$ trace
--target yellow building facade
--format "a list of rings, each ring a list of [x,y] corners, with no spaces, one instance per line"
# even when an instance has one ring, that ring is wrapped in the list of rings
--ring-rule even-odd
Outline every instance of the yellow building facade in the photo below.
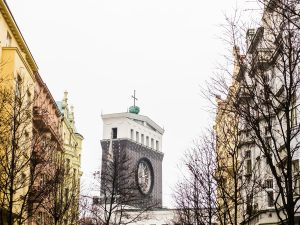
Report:
[[[36,120],[35,116],[38,111],[40,116],[46,114],[52,118],[49,112],[50,105],[54,111],[58,108],[55,114],[59,130],[53,130],[54,134],[62,145],[62,149],[57,152],[57,158],[62,157],[63,161],[64,181],[59,188],[62,198],[56,198],[65,206],[63,215],[58,224],[77,224],[79,216],[79,206],[80,178],[82,173],[80,168],[81,150],[83,137],[76,131],[74,117],[73,107],[68,107],[67,92],[61,102],[55,103],[46,85],[42,80],[38,72],[38,68],[5,0],[0,0],[0,225],[13,224],[42,224],[53,224],[53,216],[45,210],[41,210],[42,204],[35,214],[30,214],[28,207],[32,205],[30,195],[35,192],[32,188],[33,184],[40,183],[47,186],[45,182],[51,175],[41,173],[37,177],[33,178],[31,169],[35,159],[34,146],[44,144],[45,150],[49,148],[43,141],[38,143],[34,136],[35,126],[39,126],[40,122]],[[39,95],[35,89],[39,81],[47,97],[42,100],[42,104],[46,104],[46,111],[40,110],[34,104]],[[46,172],[48,167],[43,167]],[[57,148],[53,144],[52,149]],[[46,100],[52,102],[48,104]],[[43,219],[46,215],[47,220]],[[39,215],[43,213],[43,217]]]
[[[29,177],[29,164],[24,163],[30,151],[32,134],[32,126],[30,112],[32,112],[32,104],[34,93],[35,72],[37,72],[38,68],[5,1],[1,0],[0,3],[0,92],[0,100],[1,108],[0,112],[1,122],[0,171],[1,176],[0,191],[0,224],[6,224],[8,221],[20,216],[26,217],[26,213],[22,208],[24,205],[22,201],[23,196],[29,188],[25,185],[20,185],[21,181]],[[17,116],[23,120],[20,125]],[[22,156],[19,152],[23,151]]]

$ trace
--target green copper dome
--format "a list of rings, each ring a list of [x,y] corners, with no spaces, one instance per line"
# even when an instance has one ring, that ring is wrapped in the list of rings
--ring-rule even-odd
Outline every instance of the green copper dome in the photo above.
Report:
[[[129,111],[130,113],[139,114],[140,110],[141,109],[137,106],[131,106],[129,109]]]

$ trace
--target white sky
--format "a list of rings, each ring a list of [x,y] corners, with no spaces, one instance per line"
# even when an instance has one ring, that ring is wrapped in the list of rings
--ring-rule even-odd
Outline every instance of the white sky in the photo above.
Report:
[[[171,191],[180,175],[179,162],[184,152],[207,125],[211,116],[203,111],[204,103],[200,95],[200,87],[213,72],[224,48],[224,44],[219,40],[218,36],[222,36],[222,31],[218,24],[223,23],[225,11],[230,14],[237,4],[235,0],[212,0],[208,1],[194,0],[87,0],[83,1],[75,0],[7,0],[12,12],[23,35],[39,67],[41,75],[56,100],[61,100],[66,89],[69,93],[69,102],[74,105],[76,125],[79,132],[85,137],[82,154],[82,168],[85,178],[100,166],[101,152],[100,140],[102,136],[102,125],[101,114],[123,112],[133,104],[130,96],[136,89],[138,100],[137,105],[141,107],[141,115],[146,115],[165,128],[165,134],[163,138],[163,151],[165,155],[163,163],[163,197],[165,206],[172,206]],[[246,0],[238,0],[238,7],[251,8]]]

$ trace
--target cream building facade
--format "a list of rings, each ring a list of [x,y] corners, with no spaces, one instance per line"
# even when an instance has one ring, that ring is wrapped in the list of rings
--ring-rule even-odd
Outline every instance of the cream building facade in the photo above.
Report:
[[[77,224],[79,219],[79,206],[80,184],[80,177],[82,176],[81,165],[81,155],[83,136],[77,132],[75,124],[74,110],[73,106],[69,106],[68,99],[68,92],[65,92],[62,102],[57,102],[62,114],[62,119],[61,130],[63,138],[63,142],[64,154],[63,158],[65,163],[66,173],[65,183],[63,187],[64,197],[65,204],[71,204],[70,208],[65,216],[64,220],[64,224]]]
[[[264,9],[261,21],[257,29],[249,29],[247,33],[245,55],[237,55],[240,60],[238,70],[232,75],[233,83],[237,83],[232,94],[229,90],[229,98],[234,104],[233,112],[238,116],[238,132],[234,137],[237,141],[237,147],[236,156],[241,165],[239,182],[246,185],[239,190],[241,201],[239,209],[240,219],[234,220],[234,224],[249,224],[253,225],[264,224],[296,224],[300,223],[299,200],[299,163],[300,157],[298,145],[300,140],[299,131],[299,64],[298,56],[299,52],[299,28],[299,16],[292,13],[299,12],[299,3],[291,1],[271,1],[264,1]]]
[[[235,97],[241,85],[235,80],[240,70],[240,66],[239,66],[241,58],[239,55],[239,48],[235,47],[233,49],[234,66],[233,71],[233,79],[225,100],[220,97],[222,96],[216,96],[217,109],[214,128],[216,135],[216,160],[217,162],[215,172],[215,176],[217,181],[216,198],[217,202],[216,206],[219,224],[232,224],[236,222],[236,224],[242,223],[244,213],[241,193],[238,192],[243,188],[244,184],[240,178],[240,174],[243,173],[243,161],[240,157],[240,150],[241,142],[239,125],[240,121],[239,115],[235,113],[234,106],[236,99]]]

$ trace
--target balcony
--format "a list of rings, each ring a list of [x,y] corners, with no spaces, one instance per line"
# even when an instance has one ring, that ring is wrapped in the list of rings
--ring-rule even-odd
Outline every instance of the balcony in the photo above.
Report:
[[[50,118],[54,115],[51,115],[44,109],[42,107],[34,106],[33,109],[33,121],[36,129],[40,132],[50,132],[52,137],[62,146],[62,139],[60,130],[58,124],[57,124]]]
[[[238,146],[240,148],[244,146],[247,146],[255,144],[255,142],[254,138],[250,137],[248,138],[241,138],[243,139],[239,141]]]
[[[274,51],[274,49],[270,48],[259,48],[253,53],[252,64],[255,66],[263,67],[269,65],[271,63]]]
[[[256,32],[254,36],[253,34],[253,38],[251,39],[251,43],[248,49],[248,53],[252,54],[255,50],[256,48],[257,50],[257,46],[263,36],[264,32],[264,28],[263,27],[259,27]]]
[[[253,98],[253,87],[251,86],[240,86],[240,87],[237,93],[237,99],[239,102],[248,101],[252,98]]]

